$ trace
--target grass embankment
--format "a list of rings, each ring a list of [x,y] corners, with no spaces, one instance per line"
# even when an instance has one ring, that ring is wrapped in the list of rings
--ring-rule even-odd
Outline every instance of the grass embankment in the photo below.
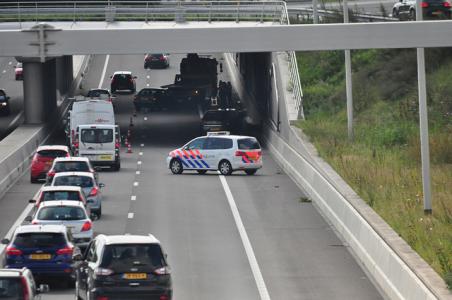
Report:
[[[433,214],[429,216],[424,215],[421,176],[417,86],[416,49],[399,50],[361,50],[352,52],[355,141],[350,143],[347,137],[344,55],[342,51],[314,52],[297,53],[301,82],[303,87],[306,121],[300,121],[299,125],[316,146],[320,154],[389,225],[446,280],[452,288],[452,72],[452,49],[426,49],[426,56],[429,118],[431,170]]]

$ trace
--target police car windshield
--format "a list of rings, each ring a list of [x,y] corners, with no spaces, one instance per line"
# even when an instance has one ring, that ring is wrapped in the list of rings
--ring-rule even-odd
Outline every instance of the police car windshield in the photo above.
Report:
[[[256,150],[260,149],[260,146],[258,142],[255,138],[246,138],[242,139],[239,139],[238,142],[238,148],[242,150]]]

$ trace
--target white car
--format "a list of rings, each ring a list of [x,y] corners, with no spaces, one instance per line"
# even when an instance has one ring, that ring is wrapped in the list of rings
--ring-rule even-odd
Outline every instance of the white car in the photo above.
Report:
[[[62,201],[55,201],[43,202],[31,219],[31,224],[50,225],[65,225],[71,233],[75,244],[81,247],[87,246],[93,237],[93,231],[92,222],[89,217],[89,213],[87,212],[83,203],[76,201],[69,201],[66,200]]]
[[[210,133],[206,136],[199,137],[192,140],[182,147],[174,150],[169,153],[167,159],[167,163],[169,168],[173,174],[180,174],[185,170],[195,170],[202,175],[208,171],[214,171],[219,170],[222,175],[229,175],[233,172],[242,170],[249,175],[255,174],[258,169],[262,168],[262,153],[260,145],[256,138],[248,136],[231,135],[227,132]]]

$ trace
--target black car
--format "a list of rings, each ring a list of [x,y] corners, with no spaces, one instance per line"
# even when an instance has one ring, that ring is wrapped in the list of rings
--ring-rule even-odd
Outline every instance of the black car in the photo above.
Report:
[[[161,54],[147,54],[144,59],[144,67],[145,69],[152,68],[168,68],[170,64],[169,61],[169,55],[160,53]]]
[[[129,71],[116,71],[111,77],[111,93],[115,93],[118,91],[127,91],[133,94],[134,93],[136,92],[136,85],[135,80],[137,77],[131,75],[133,74]]]
[[[92,241],[83,255],[79,252],[74,252],[73,259],[76,263],[76,299],[147,299],[170,300],[172,296],[172,281],[168,264],[159,242],[154,236],[124,235],[107,236],[100,234]]]
[[[5,115],[9,115],[10,113],[10,106],[9,101],[10,97],[6,95],[6,92],[2,89],[0,89],[0,112],[4,114]]]
[[[450,19],[452,6],[450,0],[423,0],[421,3],[424,18],[435,18]],[[393,5],[393,17],[398,18],[401,20],[416,20],[416,0],[401,0]]]
[[[165,105],[166,89],[158,88],[144,88],[138,92],[135,96],[133,101],[136,111],[140,111],[143,109],[153,110],[160,109]]]

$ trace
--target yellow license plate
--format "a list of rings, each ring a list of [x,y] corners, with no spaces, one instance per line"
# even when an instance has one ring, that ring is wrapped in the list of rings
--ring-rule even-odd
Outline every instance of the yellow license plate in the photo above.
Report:
[[[145,273],[125,273],[123,277],[126,279],[145,279],[147,278],[147,274]]]
[[[51,255],[49,254],[31,254],[30,257],[30,259],[35,260],[49,260],[51,259]]]
[[[112,155],[101,155],[99,156],[100,160],[112,160]]]

